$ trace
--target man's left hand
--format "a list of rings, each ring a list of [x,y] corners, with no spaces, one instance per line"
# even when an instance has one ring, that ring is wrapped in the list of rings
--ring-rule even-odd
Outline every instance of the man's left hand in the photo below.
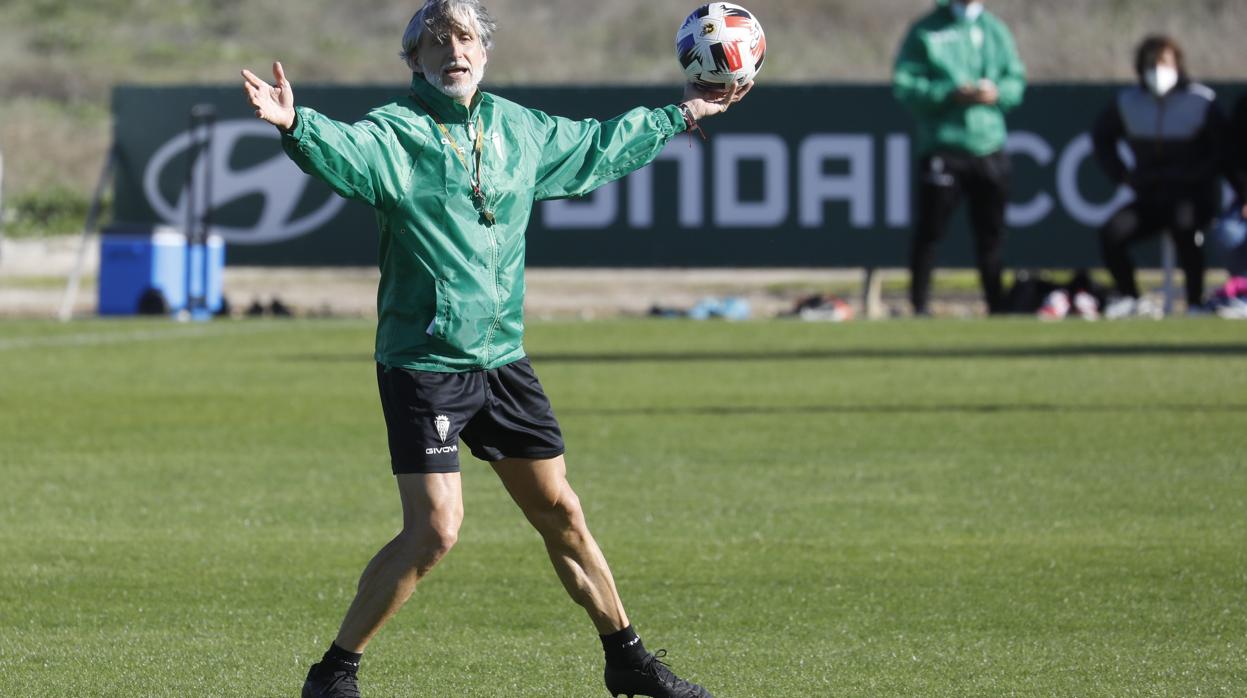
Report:
[[[984,79],[978,82],[978,89],[975,101],[980,104],[987,105],[993,105],[997,103],[999,99],[999,91],[997,86],[993,81]]]
[[[701,89],[690,83],[686,85],[684,95],[684,103],[689,109],[695,120],[699,121],[704,118],[725,112],[732,105],[740,101],[752,88],[754,83],[751,81],[743,86],[739,86],[734,83],[726,89],[721,91],[709,91]]]

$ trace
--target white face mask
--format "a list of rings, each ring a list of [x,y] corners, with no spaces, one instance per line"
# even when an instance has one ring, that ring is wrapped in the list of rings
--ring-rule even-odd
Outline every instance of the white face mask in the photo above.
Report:
[[[1164,97],[1178,84],[1179,74],[1176,68],[1166,65],[1158,65],[1153,68],[1146,70],[1144,74],[1144,81],[1148,89],[1157,97]]]
[[[966,2],[955,1],[951,4],[951,8],[957,20],[975,21],[982,13],[984,9],[982,2],[978,1]]]

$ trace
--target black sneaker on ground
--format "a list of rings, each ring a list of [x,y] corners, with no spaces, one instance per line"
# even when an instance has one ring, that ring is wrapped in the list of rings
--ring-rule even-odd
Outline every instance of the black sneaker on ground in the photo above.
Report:
[[[356,679],[357,667],[341,662],[322,661],[311,666],[302,691],[302,698],[361,698]]]
[[[625,696],[647,696],[653,698],[713,698],[712,694],[701,686],[682,679],[676,676],[661,659],[667,655],[666,650],[660,649],[656,653],[647,655],[640,668],[621,668],[607,664],[604,676],[607,689],[612,697]]]

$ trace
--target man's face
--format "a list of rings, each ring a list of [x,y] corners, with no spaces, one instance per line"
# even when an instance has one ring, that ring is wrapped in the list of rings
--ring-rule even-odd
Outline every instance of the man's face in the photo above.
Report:
[[[470,28],[451,26],[443,33],[428,31],[423,33],[416,51],[416,58],[426,80],[437,89],[452,98],[462,101],[472,98],[483,76],[487,58],[485,48],[476,33]]]
[[[974,20],[982,13],[984,6],[982,0],[954,0],[953,5],[953,11],[959,16],[965,17]]]

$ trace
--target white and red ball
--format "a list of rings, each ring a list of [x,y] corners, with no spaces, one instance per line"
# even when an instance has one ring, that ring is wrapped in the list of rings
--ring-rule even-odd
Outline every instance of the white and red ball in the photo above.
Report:
[[[688,81],[703,89],[720,90],[734,83],[742,86],[753,80],[763,65],[766,51],[766,41],[762,27],[755,17],[743,7],[729,2],[712,2],[700,7],[689,15],[676,34],[676,54]]]

